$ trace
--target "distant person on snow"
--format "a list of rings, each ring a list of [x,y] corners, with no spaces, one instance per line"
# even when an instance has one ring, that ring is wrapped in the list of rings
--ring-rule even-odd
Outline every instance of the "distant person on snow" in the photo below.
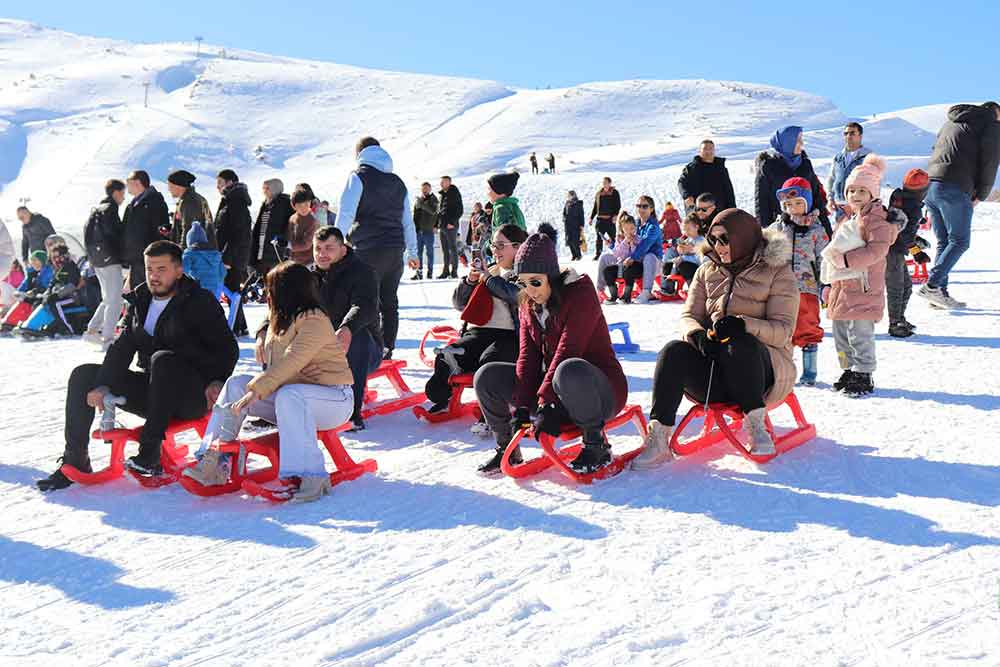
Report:
[[[828,211],[838,221],[847,214],[845,187],[846,179],[855,168],[861,165],[864,159],[872,151],[862,145],[863,137],[863,126],[856,122],[850,122],[843,129],[844,147],[839,153],[834,156],[826,185],[826,191],[829,196]]]
[[[410,280],[421,280],[425,275],[429,279],[433,278],[435,235],[435,230],[437,226],[438,205],[438,198],[433,192],[430,182],[424,182],[421,186],[421,193],[414,203],[413,217],[416,230],[417,242],[418,268]]]
[[[536,176],[539,173],[537,156],[535,152],[532,152],[529,157],[531,168],[531,173]]]
[[[803,129],[798,126],[788,126],[776,130],[770,141],[771,151],[760,152],[755,162],[755,194],[756,216],[760,224],[765,227],[769,225],[779,217],[782,211],[775,194],[788,179],[795,177],[805,178],[812,185],[813,206],[821,211],[821,222],[829,235],[831,231],[826,214],[826,198],[822,190],[820,182],[804,149]]]
[[[995,182],[1000,161],[1000,103],[988,102],[978,106],[963,104],[949,108],[947,119],[938,134],[928,169],[930,183],[925,200],[937,242],[937,250],[928,280],[917,293],[934,306],[949,309],[966,307],[964,303],[952,298],[948,291],[949,274],[970,245],[973,211],[976,205],[990,196]]]
[[[888,335],[899,338],[904,338],[913,335],[915,326],[905,319],[905,313],[912,291],[912,279],[906,263],[907,259],[912,256],[914,262],[921,263],[929,262],[929,258],[920,244],[926,242],[922,239],[918,240],[917,233],[923,220],[924,201],[930,181],[928,173],[921,169],[910,169],[904,177],[902,187],[894,190],[890,197],[890,210],[895,209],[899,210],[908,218],[905,227],[899,231],[896,240],[890,248],[887,256],[886,281],[889,321]]]
[[[162,239],[161,229],[167,231],[170,227],[170,217],[167,205],[162,195],[151,185],[148,173],[142,170],[137,170],[130,173],[126,180],[126,188],[132,199],[125,209],[123,222],[124,230],[122,257],[123,265],[129,268],[128,289],[132,291],[145,281],[144,264],[144,251],[151,243]]]
[[[695,200],[700,194],[707,193],[714,195],[719,210],[736,207],[735,194],[728,170],[725,165],[725,158],[716,157],[715,144],[711,139],[704,139],[699,146],[699,152],[684,168],[678,181],[678,186],[687,213],[695,206]]]
[[[678,238],[682,235],[681,223],[682,219],[680,213],[674,206],[672,202],[668,201],[665,205],[659,221],[661,226],[661,232],[666,243]]]
[[[813,207],[811,185],[804,179],[796,177],[786,181],[776,195],[782,205],[783,213],[773,225],[787,237],[792,247],[791,265],[800,293],[798,315],[792,341],[793,346],[802,348],[803,372],[800,378],[800,383],[811,386],[816,383],[818,347],[825,335],[820,322],[820,298],[823,286],[820,280],[822,265],[822,252],[830,240],[819,220],[820,211]]]
[[[796,374],[791,342],[800,297],[790,265],[790,244],[778,229],[761,229],[761,225],[747,212],[735,208],[722,212],[711,227],[703,253],[706,261],[695,274],[680,318],[680,339],[669,342],[659,353],[654,373],[650,419],[642,453],[631,463],[634,470],[652,469],[672,459],[671,443],[678,408],[686,393],[696,401],[735,403],[743,412],[753,454],[767,455],[776,451],[766,424],[766,406],[781,402],[794,387]]]
[[[350,175],[340,199],[340,213],[336,224],[362,260],[374,269],[379,282],[380,307],[386,359],[391,358],[395,346],[399,323],[398,302],[398,286],[403,273],[403,253],[405,249],[409,268],[416,270],[419,266],[416,249],[416,236],[410,199],[404,181],[393,173],[392,159],[373,137],[363,137],[356,145],[358,167]]]
[[[897,226],[889,219],[888,212],[878,197],[886,164],[885,159],[872,153],[846,178],[845,191],[852,215],[838,223],[830,242],[823,252],[823,264],[821,268],[821,282],[825,285],[823,301],[828,304],[828,317],[833,323],[834,340],[843,374],[833,387],[852,397],[868,395],[874,391],[873,374],[876,369],[875,324],[884,316],[886,284],[885,277],[887,252],[898,234]]]
[[[252,240],[250,260],[251,266],[260,277],[266,276],[267,272],[283,260],[287,252],[288,224],[293,212],[290,197],[284,190],[283,182],[278,178],[265,180],[262,186],[263,199],[251,233]]]
[[[627,293],[630,293],[632,282],[642,277],[642,291],[634,301],[638,304],[649,304],[652,299],[652,289],[656,276],[660,273],[663,254],[663,238],[658,222],[653,197],[646,195],[641,195],[636,204],[638,242],[633,252],[624,262],[623,276],[625,280]]]
[[[442,176],[440,181],[439,202],[437,221],[443,256],[443,272],[436,278],[457,278],[458,256],[458,234],[464,209],[461,194],[458,188],[453,184],[450,176]]]
[[[315,232],[320,226],[319,221],[311,211],[312,199],[309,192],[297,191],[292,196],[291,201],[295,212],[289,220],[288,233],[289,259],[296,263],[311,266],[314,260],[313,255],[313,243]]]
[[[27,207],[22,205],[17,208],[16,214],[22,226],[21,259],[26,263],[30,253],[44,248],[44,240],[55,232],[50,220],[43,215],[31,212]]]
[[[625,279],[625,261],[630,258],[638,245],[637,226],[635,218],[625,211],[621,211],[619,215],[617,226],[618,232],[616,244],[613,250],[606,250],[601,256],[598,266],[598,279],[596,287],[599,292],[607,288],[608,294],[607,304],[616,304],[620,296],[624,304],[631,304],[635,277],[632,278],[632,284],[626,283],[624,292],[619,294],[617,279]]]
[[[227,271],[223,263],[222,254],[209,241],[206,233],[200,222],[195,221],[189,229],[182,258],[184,272],[197,281],[202,288],[217,296],[221,295],[224,281]]]
[[[546,158],[548,165],[548,171],[551,175],[556,173],[555,160],[554,154],[550,153]]]
[[[523,230],[527,231],[525,219],[517,198],[512,196],[520,175],[516,172],[494,174],[487,179],[487,195],[492,206],[492,213],[490,217],[491,227],[481,240],[484,258],[492,258],[492,250],[489,246],[492,235],[501,227],[508,224],[514,224]]]
[[[516,430],[527,428],[538,437],[542,433],[558,436],[564,426],[576,426],[582,431],[583,447],[569,465],[578,473],[592,473],[611,462],[610,446],[603,432],[606,422],[623,410],[628,394],[627,380],[612,347],[607,324],[590,277],[559,267],[554,238],[544,233],[536,233],[527,238],[516,253],[514,269],[521,292],[519,312],[519,352],[516,363],[494,362],[483,365],[475,375],[474,388],[483,413],[496,438],[496,451],[493,457],[478,469],[482,475],[499,474],[501,460]],[[516,464],[522,461],[520,450],[511,451],[510,460]]]
[[[578,197],[575,191],[569,190],[563,212],[563,221],[565,241],[567,246],[570,250],[573,261],[582,259],[581,246],[585,217],[583,203]]]
[[[610,249],[614,247],[617,231],[615,227],[616,221],[622,207],[620,195],[613,185],[610,177],[603,177],[602,188],[596,193],[590,217],[591,224],[594,224],[596,233],[595,252],[593,259],[598,260],[602,253],[605,240],[607,240]]]
[[[246,185],[240,181],[236,173],[230,169],[224,169],[217,174],[216,187],[222,198],[215,217],[216,239],[227,272],[224,282],[225,289],[238,294],[246,277],[250,257],[251,235],[251,216],[249,210],[251,199]],[[248,332],[241,299],[233,327],[237,337],[247,336]]]
[[[139,452],[126,463],[140,475],[161,474],[161,448],[169,419],[199,419],[216,400],[223,383],[235,366],[240,351],[217,298],[183,274],[181,248],[163,239],[146,248],[144,274],[147,279],[136,287],[129,299],[122,329],[110,347],[102,364],[86,364],[76,367],[70,375],[66,400],[65,448],[60,461],[91,473],[88,449],[95,408],[102,409],[107,394],[126,398],[123,409],[146,418],[139,440]],[[42,491],[59,490],[73,484],[58,468],[52,475],[36,483]],[[139,372],[130,370],[133,359],[138,353]]]
[[[88,260],[96,275],[100,286],[102,300],[95,311],[83,337],[84,341],[107,347],[113,339],[122,308],[123,276],[122,266],[124,226],[119,216],[119,208],[124,201],[126,185],[121,180],[111,179],[105,185],[105,197],[91,213],[84,230],[84,239]]]
[[[699,220],[695,213],[690,213],[683,222],[683,234],[672,242],[664,256],[663,276],[661,280],[661,293],[668,295],[676,294],[678,286],[676,278],[670,278],[677,275],[682,277],[686,284],[690,285],[698,268],[703,262],[702,250],[706,238],[701,234]]]
[[[169,239],[185,248],[187,235],[193,222],[197,221],[201,223],[210,244],[215,245],[215,232],[211,210],[207,200],[200,194],[196,192],[193,184],[197,177],[185,170],[177,170],[167,176],[167,189],[176,202]]]

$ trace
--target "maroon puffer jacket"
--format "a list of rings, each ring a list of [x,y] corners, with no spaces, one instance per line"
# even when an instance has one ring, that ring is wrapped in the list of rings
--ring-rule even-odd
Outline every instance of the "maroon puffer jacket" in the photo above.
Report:
[[[562,361],[572,358],[581,358],[593,364],[607,376],[615,397],[616,412],[620,412],[628,398],[628,387],[624,372],[613,350],[607,325],[591,278],[569,269],[561,305],[556,313],[550,315],[543,331],[537,318],[532,314],[530,305],[522,305],[519,311],[520,329],[520,349],[516,367],[516,385],[513,400],[514,406],[532,409],[537,405],[558,402],[552,383],[555,370]]]

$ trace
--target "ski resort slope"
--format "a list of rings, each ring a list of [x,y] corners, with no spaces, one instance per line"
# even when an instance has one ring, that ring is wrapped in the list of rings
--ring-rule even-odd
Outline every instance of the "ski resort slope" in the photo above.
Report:
[[[370,419],[368,431],[344,440],[354,455],[377,458],[380,472],[337,487],[321,503],[276,507],[239,496],[197,499],[175,485],[149,492],[129,479],[42,496],[32,482],[52,469],[61,450],[64,386],[74,364],[100,361],[93,349],[76,340],[30,343],[0,339],[0,401],[6,407],[0,459],[0,663],[15,665],[650,665],[679,664],[810,665],[996,663],[1000,650],[1000,466],[996,446],[1000,423],[1000,301],[994,249],[1000,242],[1000,205],[982,204],[976,211],[972,248],[953,275],[951,291],[970,306],[956,313],[933,311],[915,296],[908,315],[920,334],[905,341],[888,338],[879,325],[877,395],[851,401],[828,388],[838,374],[831,336],[820,347],[820,385],[796,390],[819,438],[759,467],[719,447],[646,473],[627,472],[589,487],[574,486],[552,472],[521,483],[474,474],[492,446],[468,433],[469,423],[421,425],[407,412]],[[628,321],[642,351],[622,357],[633,401],[648,410],[656,353],[675,333],[679,304],[606,307],[608,321]],[[410,363],[405,378],[417,388],[429,377],[415,351],[428,326],[457,321],[448,304],[451,283],[403,283],[399,355]],[[637,436],[625,430],[611,438],[618,448],[635,446]],[[106,448],[93,445],[95,464],[106,462]],[[252,351],[244,340],[242,368],[249,368]],[[264,314],[252,307],[251,325]]]

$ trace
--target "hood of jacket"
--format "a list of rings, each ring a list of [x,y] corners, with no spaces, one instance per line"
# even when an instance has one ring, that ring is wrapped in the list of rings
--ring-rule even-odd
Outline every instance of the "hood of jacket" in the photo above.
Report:
[[[392,159],[386,151],[380,146],[368,146],[361,151],[357,157],[358,166],[367,165],[374,168],[383,173],[393,173],[393,163]]]
[[[948,111],[947,116],[950,121],[957,123],[963,123],[978,128],[984,127],[990,123],[995,121],[995,114],[989,109],[979,105],[965,104],[960,104],[951,107]]]
[[[777,267],[791,262],[792,252],[792,243],[782,231],[779,226],[772,225],[762,230],[762,239],[755,252],[755,256],[750,266],[760,261],[772,267]],[[706,241],[698,247],[699,253],[718,266],[725,267],[711,245]]]
[[[248,207],[251,205],[251,199],[246,183],[238,182],[226,188],[222,194],[224,198],[235,204],[241,204]]]

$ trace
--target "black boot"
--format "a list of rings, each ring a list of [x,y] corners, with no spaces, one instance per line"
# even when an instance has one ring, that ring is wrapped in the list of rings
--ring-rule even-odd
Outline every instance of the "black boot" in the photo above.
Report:
[[[126,467],[140,475],[152,477],[162,475],[163,473],[161,458],[161,443],[140,443],[138,454],[129,458],[126,462]]]
[[[632,296],[634,289],[634,283],[630,282],[626,282],[624,286],[623,294],[622,299],[625,304],[631,304],[632,300]]]
[[[872,394],[874,390],[874,385],[871,373],[855,373],[852,381],[845,386],[844,393],[848,396],[856,398],[866,396]]]
[[[602,430],[584,433],[583,445],[577,457],[570,463],[570,467],[576,472],[582,474],[592,473],[609,464],[612,460],[610,446]]]
[[[485,476],[495,476],[501,474],[501,463],[505,452],[512,437],[508,434],[497,435],[497,445],[494,456],[487,462],[477,468],[478,473]],[[517,465],[523,462],[523,458],[520,452],[519,445],[511,452],[510,463]]]
[[[38,489],[44,492],[65,489],[74,483],[61,472],[61,464],[65,462],[70,462],[73,460],[65,455],[57,460],[60,465],[50,476],[36,481],[36,485]],[[82,472],[91,473],[92,470],[89,457],[85,457],[74,466]]]
[[[842,391],[852,382],[855,374],[852,370],[849,369],[844,371],[840,378],[833,383],[833,389],[837,391]]]
[[[608,302],[613,303],[617,302],[619,295],[616,281],[611,281],[613,282],[608,283],[607,288],[609,293],[609,297]]]

